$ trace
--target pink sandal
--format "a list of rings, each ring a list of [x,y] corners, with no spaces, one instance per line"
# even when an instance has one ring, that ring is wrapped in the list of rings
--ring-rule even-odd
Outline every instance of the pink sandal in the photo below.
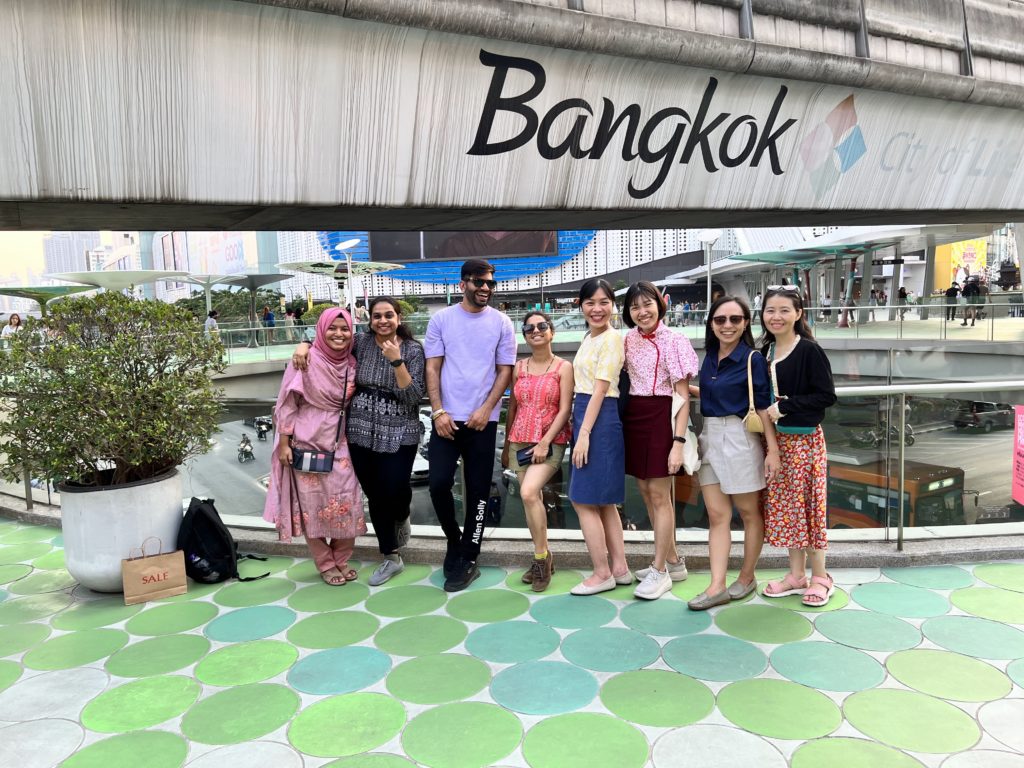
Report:
[[[826,574],[826,577],[812,577],[810,585],[804,593],[802,600],[802,604],[813,607],[822,607],[826,605],[835,591],[834,581],[830,575]]]
[[[769,582],[765,587],[762,593],[764,597],[773,598],[778,598],[796,594],[804,594],[808,586],[806,578],[800,580],[791,573],[787,573],[785,577],[781,580]]]

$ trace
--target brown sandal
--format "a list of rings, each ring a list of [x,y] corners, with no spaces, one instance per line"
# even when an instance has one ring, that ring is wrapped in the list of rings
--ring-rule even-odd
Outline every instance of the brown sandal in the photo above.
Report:
[[[348,580],[345,575],[336,568],[332,568],[320,573],[321,578],[328,586],[344,586]]]
[[[337,569],[344,578],[346,582],[354,581],[357,580],[358,574],[356,570],[349,568],[341,569],[343,568],[339,568]]]

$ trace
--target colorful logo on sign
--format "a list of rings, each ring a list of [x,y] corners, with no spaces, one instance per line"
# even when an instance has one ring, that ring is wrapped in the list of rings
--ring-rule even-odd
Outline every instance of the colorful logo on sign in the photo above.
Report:
[[[867,150],[854,105],[854,96],[851,94],[834,108],[820,125],[807,135],[800,144],[799,151],[817,200],[835,187],[843,174],[854,166],[863,157]]]

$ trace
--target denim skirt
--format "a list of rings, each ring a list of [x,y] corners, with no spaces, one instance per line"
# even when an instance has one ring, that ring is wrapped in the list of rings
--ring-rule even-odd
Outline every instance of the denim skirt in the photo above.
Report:
[[[593,505],[624,504],[625,488],[625,467],[623,434],[616,398],[605,397],[590,435],[587,464],[579,469],[572,467],[569,488],[569,499],[575,503]],[[576,393],[573,405],[573,425],[574,445],[578,436],[591,396],[586,394]]]

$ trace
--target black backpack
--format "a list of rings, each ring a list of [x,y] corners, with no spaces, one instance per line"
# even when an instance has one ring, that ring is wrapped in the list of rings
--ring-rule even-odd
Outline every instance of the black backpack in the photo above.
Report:
[[[184,552],[186,575],[195,581],[203,583],[217,583],[233,578],[243,581],[251,581],[268,577],[270,572],[254,577],[242,577],[238,575],[237,562],[242,559],[267,560],[254,555],[237,555],[237,544],[216,510],[213,499],[201,499],[193,497],[180,527],[176,547]]]

